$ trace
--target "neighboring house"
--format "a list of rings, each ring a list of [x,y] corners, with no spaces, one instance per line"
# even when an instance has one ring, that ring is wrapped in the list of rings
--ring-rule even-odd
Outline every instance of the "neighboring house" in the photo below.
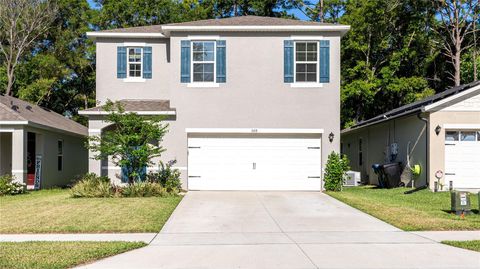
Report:
[[[410,165],[420,164],[421,168],[421,174],[415,181],[416,188],[427,184],[433,191],[436,183],[439,190],[448,190],[451,181],[453,189],[462,189],[475,191],[480,189],[480,179],[478,171],[480,164],[480,80],[472,83],[452,88],[422,100],[401,107],[355,125],[342,131],[342,152],[350,158],[352,170],[360,171],[364,181],[374,184],[378,183],[377,178],[372,169],[372,164],[378,163],[401,162],[403,167],[407,165],[407,154],[410,159]],[[402,181],[409,186],[412,184],[408,169],[404,169]],[[398,148],[398,152],[392,151],[392,144]]]
[[[35,176],[37,172],[37,188],[48,188],[56,186],[64,186],[70,183],[75,177],[88,172],[88,152],[85,147],[86,138],[89,130],[84,126],[47,109],[21,100],[13,97],[0,95],[0,175],[11,174],[15,177],[16,181],[26,183],[28,188],[33,188],[35,184]]]
[[[106,126],[101,105],[109,99],[123,102],[127,109],[145,115],[167,115],[170,128],[162,144],[167,150],[162,157],[163,161],[175,159],[182,174],[183,189],[196,190],[321,190],[322,169],[330,152],[340,150],[340,39],[348,30],[350,26],[265,17],[245,16],[238,17],[100,31],[86,34],[96,42],[96,95],[99,107],[80,112],[89,117],[89,135],[99,135]],[[120,181],[122,169],[106,162],[90,159],[89,170],[98,174],[109,175],[111,179]]]

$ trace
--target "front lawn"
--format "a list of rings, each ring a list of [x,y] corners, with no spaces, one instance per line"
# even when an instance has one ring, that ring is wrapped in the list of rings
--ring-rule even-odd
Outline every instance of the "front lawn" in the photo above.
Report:
[[[464,219],[449,212],[450,208],[450,192],[444,192],[434,193],[428,190],[423,190],[407,195],[403,194],[409,188],[381,189],[377,189],[370,186],[346,188],[341,192],[326,192],[331,196],[337,199],[406,231],[451,230],[480,230],[480,214],[475,214],[467,215]],[[478,204],[476,195],[471,195],[471,203],[474,211],[478,213]]]
[[[106,257],[114,255],[145,246],[146,244],[142,242],[2,242],[0,245],[0,268],[7,268],[11,269],[22,268],[43,268],[47,269],[68,268],[77,265],[90,262]]]
[[[452,246],[466,249],[475,251],[480,252],[480,240],[473,240],[471,241],[442,241],[443,244],[451,245]]]
[[[0,233],[87,233],[130,232],[158,232],[162,227],[180,201],[182,197],[174,196],[162,198],[158,197],[126,198],[71,198],[68,190],[55,189],[37,191],[22,195],[0,197]]]

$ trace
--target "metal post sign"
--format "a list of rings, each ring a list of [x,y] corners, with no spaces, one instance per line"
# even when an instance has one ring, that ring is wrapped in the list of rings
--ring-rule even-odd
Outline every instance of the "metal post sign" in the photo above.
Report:
[[[41,171],[42,157],[41,155],[37,155],[35,161],[35,170],[34,185],[34,189],[36,190],[40,189],[41,181]]]

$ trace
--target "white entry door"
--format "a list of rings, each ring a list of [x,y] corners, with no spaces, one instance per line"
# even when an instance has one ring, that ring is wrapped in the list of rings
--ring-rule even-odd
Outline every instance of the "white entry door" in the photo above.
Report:
[[[448,186],[449,182],[452,181],[454,189],[461,189],[480,188],[480,131],[464,131],[448,130],[446,131],[445,146],[445,182]]]
[[[188,139],[188,189],[193,190],[314,190],[319,191],[321,184],[321,138],[305,138],[270,135],[246,135],[238,137],[230,135],[226,137],[193,137]]]

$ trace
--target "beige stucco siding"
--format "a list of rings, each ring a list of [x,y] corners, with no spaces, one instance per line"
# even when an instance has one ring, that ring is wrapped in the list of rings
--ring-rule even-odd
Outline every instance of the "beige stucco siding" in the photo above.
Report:
[[[344,152],[350,160],[352,170],[361,172],[362,179],[372,184],[378,184],[378,179],[372,169],[372,165],[376,163],[401,162],[404,168],[407,163],[407,149],[409,146],[410,165],[419,164],[422,168],[422,174],[417,178],[415,178],[415,185],[420,186],[426,184],[426,130],[425,123],[419,119],[415,114],[411,116],[395,119],[343,133],[342,140]],[[398,154],[394,160],[390,159],[389,148],[392,143],[398,143]],[[362,139],[362,143],[363,165],[359,166],[359,140]],[[402,176],[402,181],[406,184],[411,185],[410,177],[405,172]]]
[[[433,182],[437,180],[446,187],[448,187],[449,182],[445,182],[444,176],[439,179],[435,177],[436,171],[441,171],[445,174],[445,126],[449,124],[471,125],[474,124],[480,125],[480,111],[456,111],[451,108],[450,109],[437,111],[430,114],[430,143],[429,152],[431,157],[430,160],[431,166],[430,164],[429,174],[431,179],[431,188],[433,188]],[[438,136],[435,132],[435,128],[438,126],[442,127]],[[478,106],[478,103],[474,104]]]
[[[169,41],[148,39],[127,41],[145,43],[153,49],[153,72],[152,79],[145,82],[131,83],[116,78],[116,47],[125,45],[126,40],[110,39],[97,39],[97,100],[103,103],[108,99],[114,100],[127,99],[165,99],[171,101],[171,107],[176,108],[177,114],[174,120],[169,121],[169,131],[162,144],[167,150],[163,155],[162,160],[177,159],[177,166],[183,170],[183,182],[186,189],[187,145],[187,137],[186,128],[313,128],[324,129],[325,138],[331,131],[335,137],[331,144],[326,138],[322,139],[322,159],[324,165],[327,155],[332,151],[339,151],[340,121],[340,36],[330,33],[311,33],[310,35],[330,40],[330,83],[325,83],[321,88],[294,88],[289,84],[283,82],[284,40],[290,39],[296,33],[188,33],[188,35],[206,35],[219,36],[221,40],[226,40],[227,83],[220,83],[219,88],[192,88],[180,82],[180,42],[188,38],[187,33],[180,35],[173,32]],[[88,129],[100,129],[106,124],[91,116]],[[99,162],[90,161],[90,171],[99,170]]]
[[[18,181],[26,182],[26,172],[27,132],[33,132],[36,136],[36,155],[42,155],[41,188],[50,188],[56,186],[65,186],[71,183],[77,177],[84,174],[88,171],[88,152],[85,146],[86,137],[78,135],[74,135],[64,132],[59,132],[52,130],[41,129],[36,127],[21,125],[14,126],[2,125],[3,129],[13,130],[13,132],[1,133],[2,144],[1,145],[1,152],[2,156],[1,169],[2,173],[12,173]],[[57,165],[57,140],[63,140],[63,170],[58,172]],[[11,167],[4,167],[7,162],[11,163]],[[10,145],[6,144],[10,141]],[[12,150],[9,151],[10,146]]]

